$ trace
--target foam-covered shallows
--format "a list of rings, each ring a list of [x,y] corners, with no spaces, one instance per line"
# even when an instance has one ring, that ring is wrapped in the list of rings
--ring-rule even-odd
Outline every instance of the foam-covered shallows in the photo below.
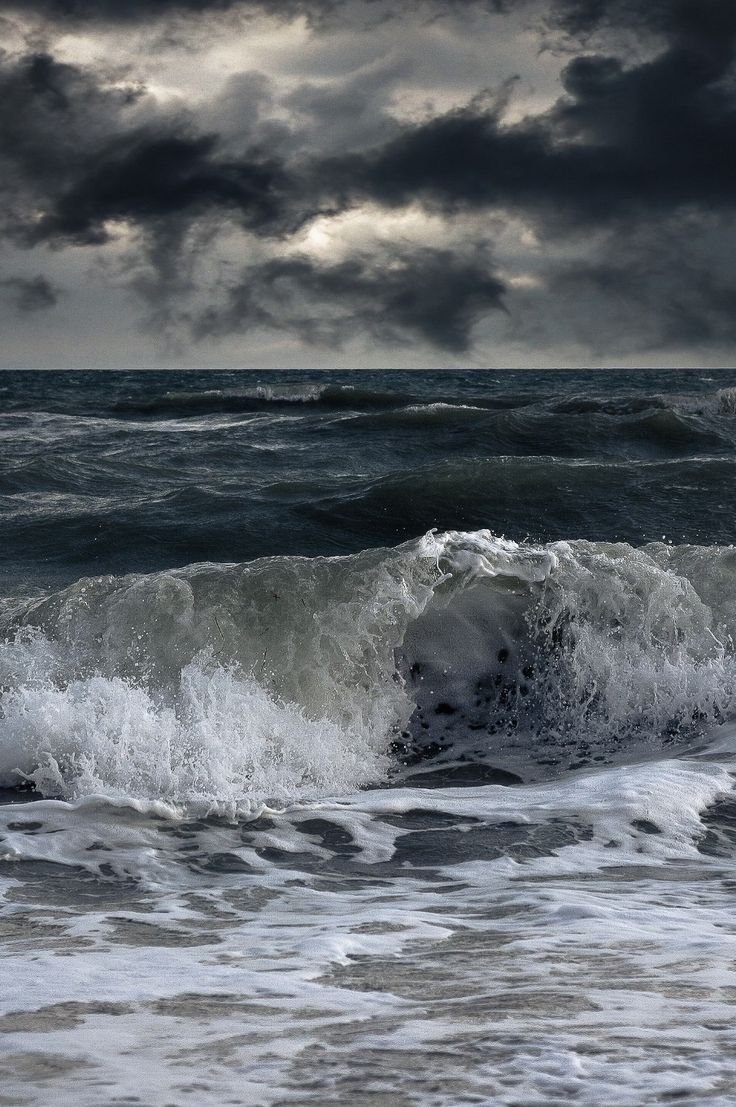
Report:
[[[279,557],[228,565],[203,564],[147,575],[88,578],[41,600],[19,601],[5,613],[0,661],[0,781],[11,786],[28,779],[44,794],[74,798],[93,793],[244,811],[255,801],[313,797],[382,782],[399,771],[425,772],[438,764],[511,768],[526,780],[575,765],[613,759],[634,743],[686,739],[735,715],[733,645],[736,552],[730,548],[559,542],[542,547],[512,543],[484,531],[430,534],[397,547],[332,558]]]

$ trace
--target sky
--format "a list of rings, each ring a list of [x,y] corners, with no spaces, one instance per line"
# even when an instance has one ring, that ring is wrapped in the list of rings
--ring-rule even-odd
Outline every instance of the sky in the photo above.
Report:
[[[0,0],[0,363],[5,367],[419,368],[736,365],[736,5],[733,0],[240,0]]]

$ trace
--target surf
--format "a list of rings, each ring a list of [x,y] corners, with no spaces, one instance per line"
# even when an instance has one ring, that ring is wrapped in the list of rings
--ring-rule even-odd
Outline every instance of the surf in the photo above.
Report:
[[[698,741],[713,728],[736,719],[734,634],[736,551],[730,548],[589,542],[517,543],[484,531],[431,533],[398,546],[338,557],[278,557],[233,564],[203,563],[157,573],[86,578],[40,599],[5,605],[0,652],[0,783],[5,787],[31,786],[43,795],[73,799],[94,794],[243,811],[264,800],[290,801],[400,781],[482,783],[491,770],[526,783],[580,768],[617,764]]]

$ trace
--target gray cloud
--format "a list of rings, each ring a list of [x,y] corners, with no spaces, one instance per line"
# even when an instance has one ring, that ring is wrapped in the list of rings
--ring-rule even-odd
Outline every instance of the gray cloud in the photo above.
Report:
[[[510,127],[504,124],[497,110],[478,110],[474,104],[406,130],[379,150],[334,161],[330,167],[344,197],[361,192],[388,205],[403,205],[416,198],[445,209],[504,207],[531,212],[550,223],[560,220],[576,225],[643,218],[649,212],[689,205],[732,208],[736,202],[736,96],[726,80],[733,58],[733,38],[736,33],[736,14],[732,39],[705,40],[709,46],[675,43],[649,61],[627,68],[618,58],[605,55],[581,55],[570,61],[561,75],[566,94],[546,113]]]
[[[319,263],[307,257],[278,258],[245,271],[227,290],[224,304],[208,308],[193,323],[193,334],[200,338],[247,331],[253,324],[292,331],[309,343],[339,345],[357,332],[366,332],[386,341],[401,343],[419,339],[450,353],[467,353],[474,324],[489,312],[503,310],[504,283],[492,273],[492,263],[486,251],[478,248],[465,253],[426,248],[393,250],[376,257],[355,257],[337,264]]]
[[[199,132],[193,120],[183,112],[132,114],[143,97],[139,88],[108,88],[95,74],[58,61],[47,54],[36,54],[9,61],[0,69],[0,91],[5,107],[0,125],[0,162],[6,170],[6,228],[31,244],[51,240],[97,245],[108,239],[106,224],[117,219],[147,226],[174,216],[187,220],[204,213],[221,210],[236,212],[245,225],[276,224],[282,214],[285,174],[278,160],[262,149],[246,149],[236,161],[219,153],[217,134]]]
[[[736,339],[736,275],[733,270],[734,229],[691,213],[684,222],[667,220],[626,235],[613,235],[596,250],[592,258],[558,266],[552,276],[553,291],[575,331],[589,346],[601,352],[624,335],[629,349],[729,347]]]
[[[278,81],[251,69],[232,76],[207,101],[154,97],[129,69],[62,61],[49,50],[0,56],[0,218],[7,239],[35,252],[83,247],[91,254],[115,242],[124,228],[131,283],[162,330],[188,329],[202,343],[264,327],[296,334],[304,342],[333,348],[358,332],[392,346],[414,340],[454,354],[467,353],[484,317],[502,321],[507,306],[512,332],[540,345],[565,325],[583,334],[585,314],[620,318],[644,346],[693,346],[736,341],[726,321],[734,306],[729,259],[710,272],[697,240],[731,239],[736,195],[736,6],[729,0],[560,0],[516,5],[458,0],[447,11],[523,8],[543,41],[561,49],[560,89],[556,100],[525,116],[508,117],[513,86],[500,80],[451,110],[396,114],[394,100],[412,67],[399,53],[325,79]],[[294,236],[319,218],[345,215],[368,204],[380,219],[402,210],[440,214],[447,241],[356,242],[335,259],[311,255]],[[51,29],[81,22],[137,25],[169,15],[179,18],[234,8],[237,0],[164,0],[160,3],[28,0],[21,10],[46,20]],[[533,292],[518,291],[493,250],[471,246],[470,223],[481,226],[478,242],[490,240],[499,221],[518,219],[535,229],[539,253],[530,259]],[[246,264],[222,263],[232,275],[201,283],[199,253],[216,255],[228,233],[259,244]],[[356,5],[314,2],[310,12],[326,11],[349,26]],[[637,56],[626,55],[621,42],[634,29],[645,38]],[[286,17],[298,9],[266,1],[250,6]],[[21,12],[20,5],[0,0],[0,10]],[[605,329],[592,324],[589,345]],[[403,11],[385,7],[399,26]],[[208,32],[200,20],[192,43]],[[518,317],[533,309],[533,322]]]
[[[22,314],[31,313],[54,307],[58,301],[59,291],[47,278],[41,275],[30,277],[13,276],[0,280],[0,288],[7,291],[17,311]]]
[[[226,11],[242,5],[242,0],[21,0],[2,0],[0,10],[23,15],[36,15],[55,22],[64,23],[74,22],[125,23],[156,20],[173,15],[194,15]]]
[[[236,10],[259,10],[285,19],[305,14],[309,18],[339,17],[344,10],[351,7],[349,0],[0,0],[0,12],[14,13],[21,16],[36,16],[58,25],[101,24],[119,25],[149,23],[168,19],[215,15]],[[450,0],[418,0],[418,4],[439,13],[476,6],[489,11],[504,11],[531,0]],[[387,18],[395,14],[400,17],[404,9],[378,0],[365,0],[365,16]],[[350,15],[355,19],[355,5]]]

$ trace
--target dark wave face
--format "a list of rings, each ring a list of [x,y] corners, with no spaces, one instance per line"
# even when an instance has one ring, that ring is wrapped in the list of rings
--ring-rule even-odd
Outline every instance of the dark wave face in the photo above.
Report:
[[[544,541],[573,537],[604,540],[730,543],[736,502],[736,395],[733,372],[477,372],[469,373],[60,373],[8,372],[0,377],[0,507],[4,533],[0,564],[8,582],[21,580],[29,589],[90,574],[158,569],[200,560],[233,561],[274,554],[333,555],[408,540],[430,529],[491,528],[495,534]]]

